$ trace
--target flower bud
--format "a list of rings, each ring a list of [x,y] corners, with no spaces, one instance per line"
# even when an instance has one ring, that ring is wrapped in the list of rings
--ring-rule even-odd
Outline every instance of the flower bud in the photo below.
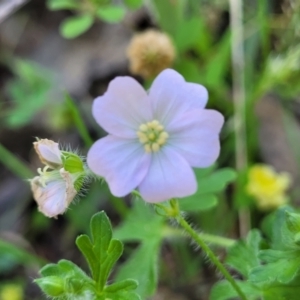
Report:
[[[46,139],[42,139],[33,143],[35,150],[37,153],[42,163],[52,168],[57,168],[62,166],[62,157],[61,159],[62,154],[59,148],[59,145],[51,140]]]
[[[39,176],[34,177],[30,182],[34,198],[38,205],[38,209],[46,216],[51,218],[64,213],[79,191],[80,190],[87,175],[83,158],[72,152],[68,151],[60,151],[59,144],[47,139],[42,139],[34,143],[34,147],[40,159],[46,166],[43,170],[38,169]]]
[[[79,175],[74,176],[62,168],[58,171],[54,170],[55,171],[41,173],[41,176],[37,176],[31,180],[31,187],[35,201],[37,202],[39,211],[43,213],[46,216],[51,218],[64,213],[78,192],[75,188],[75,182],[78,178]]]
[[[132,39],[127,51],[127,55],[129,59],[130,63],[130,69],[132,73],[142,76],[146,79],[151,78],[155,76],[163,70],[171,66],[175,58],[175,49],[173,44],[170,38],[164,33],[160,32],[156,30],[149,30],[135,35]]]

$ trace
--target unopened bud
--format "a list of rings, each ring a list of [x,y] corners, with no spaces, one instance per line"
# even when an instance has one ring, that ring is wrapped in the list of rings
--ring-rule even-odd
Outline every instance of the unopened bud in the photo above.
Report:
[[[59,145],[51,140],[46,139],[42,139],[33,143],[35,149],[42,163],[52,168],[57,168],[61,166],[62,166],[62,160],[61,156],[62,154],[59,148]]]

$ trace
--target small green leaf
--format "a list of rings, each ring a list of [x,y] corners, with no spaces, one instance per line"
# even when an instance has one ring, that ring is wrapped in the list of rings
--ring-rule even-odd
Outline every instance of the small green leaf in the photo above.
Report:
[[[34,281],[41,289],[47,296],[54,297],[62,296],[63,295],[65,291],[64,286],[64,281],[63,279],[56,276],[47,276],[47,277],[36,279]]]
[[[203,211],[208,210],[216,206],[218,202],[218,200],[216,196],[212,194],[202,195],[195,194],[181,199],[179,200],[180,208],[184,211],[192,212],[199,211]]]
[[[98,261],[93,250],[93,246],[88,236],[86,235],[82,235],[76,238],[76,244],[79,249],[84,256],[88,264],[93,277],[95,278],[97,277],[98,267]]]
[[[214,285],[210,295],[210,300],[228,300],[237,299],[238,296],[236,292],[228,281],[221,281]],[[261,292],[258,287],[257,287],[251,283],[237,280],[236,281],[238,285],[247,297],[248,300],[256,300],[261,298]]]
[[[261,246],[262,240],[261,235],[259,231],[254,229],[250,231],[245,241],[241,241],[237,242],[234,246],[230,248],[226,261],[226,263],[232,267],[236,270],[241,274],[247,278],[252,268],[259,266],[260,263],[258,258],[258,254]]]
[[[271,282],[278,283],[287,284],[291,282],[299,273],[300,265],[300,255],[299,251],[278,251],[270,249],[271,250],[264,250],[260,252],[260,256],[267,264],[256,267],[252,269],[249,278],[251,281],[258,285],[270,284]]]
[[[232,169],[228,168],[224,168],[224,169],[217,170],[212,173],[208,176],[202,177],[200,172],[199,172],[197,168],[196,171],[195,171],[198,183],[198,189],[197,193],[201,194],[214,193],[221,192],[229,183],[233,182],[236,178],[236,172]]]
[[[106,257],[106,253],[111,241],[112,237],[112,230],[110,222],[107,216],[104,211],[101,212],[96,214],[92,217],[90,227],[91,227],[91,231],[93,244],[93,248],[96,255],[99,259],[99,261],[103,261],[103,257]]]
[[[212,172],[212,167],[204,169],[196,169],[195,172],[198,184],[198,188],[196,193],[188,197],[180,199],[180,206],[182,210],[189,211],[196,211],[207,210],[212,208],[217,205],[217,198],[213,193],[221,192],[226,186],[236,178],[236,173],[232,169],[228,168],[217,170]]]
[[[79,8],[79,3],[75,0],[49,0],[47,3],[47,8],[48,6],[49,10],[54,10],[71,9],[75,9]]]
[[[116,283],[114,283],[106,287],[105,290],[107,292],[114,293],[119,291],[120,290],[128,290],[126,291],[134,290],[136,289],[138,285],[137,281],[131,279],[127,279]]]
[[[97,12],[97,16],[104,21],[111,23],[117,23],[121,21],[124,18],[125,14],[125,9],[119,6],[114,6],[112,5],[110,6],[101,7]]]
[[[290,212],[286,211],[286,214],[287,226],[290,231],[295,234],[300,233],[300,214]]]
[[[141,0],[124,0],[125,5],[129,8],[132,9],[136,9],[140,8],[143,4],[143,1]]]
[[[105,260],[101,262],[100,260],[101,274],[101,276],[99,280],[100,286],[104,286],[114,265],[123,253],[123,244],[118,240],[111,240],[109,247],[107,251],[107,256]]]
[[[82,15],[78,16],[70,17],[63,21],[63,22],[60,27],[60,31],[63,37],[70,39],[74,38],[80,35],[88,30],[92,25],[94,21],[93,17],[90,15]]]

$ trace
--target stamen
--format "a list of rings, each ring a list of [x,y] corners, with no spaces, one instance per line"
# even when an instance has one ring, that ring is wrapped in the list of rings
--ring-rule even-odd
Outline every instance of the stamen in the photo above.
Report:
[[[145,143],[144,148],[147,153],[150,153],[151,151],[151,146],[148,144],[146,144]]]
[[[144,144],[144,148],[146,153],[156,152],[160,150],[160,149],[166,142],[169,136],[169,134],[168,133],[164,131],[164,126],[159,123],[159,121],[154,119],[150,122],[145,123],[140,125],[139,127],[139,131],[136,133],[139,139],[140,143]]]

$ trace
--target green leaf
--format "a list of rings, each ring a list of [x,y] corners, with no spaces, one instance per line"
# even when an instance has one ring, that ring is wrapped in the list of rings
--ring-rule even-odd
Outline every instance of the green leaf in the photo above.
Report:
[[[60,31],[63,37],[70,39],[74,38],[82,34],[88,30],[92,25],[94,21],[93,17],[90,15],[82,15],[78,16],[70,17],[63,21],[63,22],[60,26]]]
[[[273,222],[272,235],[272,249],[277,250],[293,250],[298,249],[298,245],[295,242],[294,238],[295,234],[290,231],[287,225],[287,212],[294,212],[293,208],[289,207],[290,206],[286,206],[278,209],[275,214],[275,218]]]
[[[40,272],[43,277],[36,280],[36,282],[45,293],[48,296],[63,300],[68,299],[90,299],[105,300],[109,299],[120,300],[129,300],[131,299],[140,300],[139,295],[134,291],[137,287],[137,281],[126,278],[122,281],[106,286],[109,275],[114,265],[119,258],[123,251],[123,246],[120,241],[112,238],[112,230],[110,222],[106,214],[102,211],[93,216],[90,223],[92,240],[86,235],[81,235],[76,239],[76,243],[79,249],[85,257],[89,265],[94,280],[87,276],[86,273],[73,263],[67,260],[62,260],[55,264],[49,264],[42,268]]]
[[[65,292],[64,285],[64,281],[63,279],[56,276],[48,276],[44,278],[35,279],[34,281],[41,289],[47,296],[54,297],[63,296]]]
[[[199,43],[200,40],[202,44],[207,45],[208,40],[206,43],[203,39],[203,36],[206,40],[206,34],[207,30],[204,25],[202,19],[197,16],[198,17],[191,18],[183,21],[178,28],[174,39],[178,50],[182,52],[190,49],[194,49]]]
[[[130,277],[138,282],[139,284],[136,291],[143,299],[151,295],[155,292],[157,284],[157,268],[159,253],[160,245],[160,241],[148,241],[150,242],[145,242],[131,255],[130,259],[125,262],[120,269],[117,275],[117,280],[123,280]],[[138,267],[136,266],[138,261]]]
[[[196,171],[195,171],[198,183],[198,189],[197,193],[201,194],[214,193],[220,192],[224,190],[229,183],[233,182],[236,178],[236,173],[233,169],[227,168],[222,168],[224,169],[217,170],[212,173],[208,176],[204,177],[200,175],[202,174],[198,170],[197,168]]]
[[[131,9],[136,9],[140,8],[143,4],[143,0],[124,0],[125,5]]]
[[[246,240],[237,242],[234,246],[229,249],[228,255],[226,259],[226,263],[232,267],[245,277],[248,278],[250,271],[255,267],[259,266],[258,254],[261,247],[262,242],[262,238],[260,232],[254,229],[249,232]]]
[[[119,6],[114,6],[113,5],[109,6],[101,7],[97,12],[97,16],[104,21],[111,23],[117,23],[123,20],[124,16],[125,16],[125,12],[124,8]]]
[[[266,300],[281,300],[285,299],[290,300],[299,300],[300,289],[300,285],[299,282],[291,285],[282,285],[276,284],[276,286],[267,287],[263,292],[263,299]]]
[[[221,281],[214,285],[214,286],[211,292],[209,300],[228,300],[237,299],[238,296],[235,290],[232,286],[228,281]],[[257,300],[261,298],[261,293],[258,287],[248,282],[245,282],[237,280],[236,281],[238,285],[247,297],[248,300]]]
[[[86,260],[87,261],[92,274],[93,278],[95,278],[100,275],[98,275],[98,260],[93,250],[93,246],[88,236],[86,235],[82,235],[76,238],[76,244],[78,248],[84,256]]]
[[[48,9],[50,10],[54,10],[71,9],[76,9],[80,7],[78,2],[75,0],[48,0],[47,5]]]
[[[127,279],[116,283],[114,283],[106,287],[105,290],[107,292],[116,292],[120,290],[128,290],[126,291],[134,290],[136,289],[138,285],[137,281],[131,279]]]
[[[231,35],[229,29],[222,39],[217,45],[215,49],[212,50],[212,53],[210,53],[210,60],[206,64],[204,73],[205,75],[205,83],[212,88],[217,88],[224,83],[223,82],[226,77],[226,73],[230,65],[230,39]]]
[[[101,212],[96,214],[92,217],[90,225],[91,232],[93,243],[93,249],[99,259],[99,261],[102,261],[105,256],[106,258],[106,252],[110,245],[110,244],[112,237],[112,230],[110,222],[104,211]]]
[[[217,170],[212,172],[212,168],[205,169],[196,169],[195,172],[198,184],[198,188],[196,193],[188,197],[180,199],[180,205],[181,209],[188,211],[196,211],[207,210],[212,208],[217,205],[217,198],[213,193],[221,192],[226,186],[236,178],[236,173],[232,169],[228,168]]]
[[[167,32],[169,34],[174,37],[175,36],[179,26],[181,25],[181,21],[183,18],[185,8],[187,1],[181,0],[176,1],[168,0],[163,1],[161,0],[152,0],[150,8],[154,8],[154,13],[159,24],[163,31]]]
[[[290,283],[299,273],[300,265],[300,251],[279,251],[270,249],[268,250],[262,250],[260,253],[260,258],[267,263],[252,269],[249,278],[254,283],[261,285],[269,284],[274,282],[278,282],[284,284]]]
[[[117,277],[118,280],[123,280],[129,278],[136,280],[139,284],[136,292],[144,299],[151,295],[155,291],[157,283],[157,268],[160,246],[163,238],[165,222],[163,218],[154,213],[153,209],[139,198],[138,200],[134,201],[134,205],[124,222],[114,231],[114,236],[124,241],[134,241],[141,242],[141,245],[135,250],[127,261],[122,266],[119,270]]]
[[[45,261],[36,256],[28,251],[29,250],[24,249],[18,245],[8,242],[4,240],[0,239],[0,275],[2,275],[16,267],[19,264],[23,266],[27,266],[34,265],[39,266],[44,265]]]
[[[153,210],[153,208],[140,199],[134,201],[134,205],[123,223],[118,227],[114,231],[114,237],[123,241],[144,241],[146,242],[150,240],[161,240],[163,237],[164,219],[156,214]]]
[[[212,194],[201,195],[195,194],[194,195],[180,199],[180,209],[184,211],[192,212],[199,211],[203,211],[208,210],[216,206],[218,202],[218,200],[216,196]]]
[[[104,211],[96,214],[92,217],[90,224],[91,229],[92,241],[90,239],[87,235],[82,235],[76,239],[76,243],[79,249],[85,257],[88,263],[94,279],[97,283],[100,290],[104,290],[103,289],[106,283],[109,275],[114,265],[121,255],[123,251],[123,246],[121,242],[112,238],[112,230],[110,222]]]
[[[92,281],[86,274],[86,273],[73,263],[67,260],[61,260],[56,264],[49,264],[44,267],[40,270],[40,273],[43,277],[35,280],[35,281],[47,296],[56,297],[60,296],[64,297],[67,295],[74,298],[75,295],[84,295],[86,290],[93,285]]]
[[[13,107],[8,111],[8,115],[5,121],[8,126],[12,128],[19,127],[29,122],[34,115],[36,113],[44,106],[47,99],[47,95],[51,86],[50,76],[49,72],[35,63],[28,61],[16,60],[14,64],[14,71],[16,78],[8,83],[7,88],[7,92],[13,101]],[[43,73],[43,77],[39,75]]]

